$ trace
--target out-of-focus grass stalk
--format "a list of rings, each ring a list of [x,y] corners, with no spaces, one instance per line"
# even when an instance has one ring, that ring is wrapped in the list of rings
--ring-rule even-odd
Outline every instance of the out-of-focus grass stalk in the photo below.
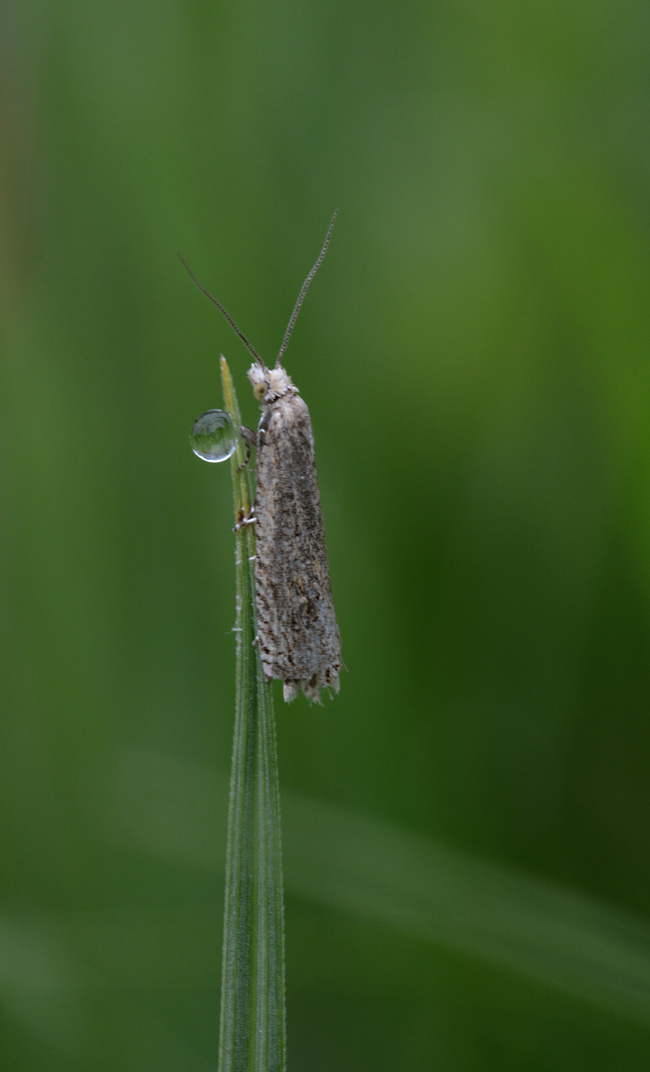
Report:
[[[285,1072],[286,1058],[284,932],[279,785],[275,724],[271,687],[265,682],[255,637],[256,633],[255,589],[255,537],[253,525],[240,525],[235,533],[236,559],[236,704],[228,821],[219,1059],[219,1072]],[[245,458],[241,438],[232,459],[235,514],[236,523],[247,516],[252,504],[249,468],[238,470]],[[221,356],[221,374],[225,403],[238,429],[241,424],[239,409],[226,359]]]

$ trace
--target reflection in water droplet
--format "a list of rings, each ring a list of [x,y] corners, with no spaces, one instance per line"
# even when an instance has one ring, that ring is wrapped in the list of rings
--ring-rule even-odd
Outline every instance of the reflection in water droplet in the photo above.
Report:
[[[237,441],[237,431],[231,417],[227,412],[219,410],[211,410],[198,417],[193,426],[190,436],[190,445],[194,453],[200,458],[208,462],[221,462],[231,457],[236,447]]]

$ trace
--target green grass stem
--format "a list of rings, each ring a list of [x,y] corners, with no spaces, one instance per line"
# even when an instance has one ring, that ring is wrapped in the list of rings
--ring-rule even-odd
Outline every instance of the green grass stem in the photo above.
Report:
[[[219,1072],[285,1072],[286,1062],[284,931],[279,784],[275,723],[271,686],[265,682],[256,639],[255,583],[255,537],[253,524],[239,526],[235,533],[236,563],[236,704],[228,818],[219,1061]],[[252,504],[250,469],[242,468],[244,449],[241,439],[231,460],[236,524],[248,515]],[[242,420],[226,359],[221,356],[221,376],[226,407],[239,429]]]

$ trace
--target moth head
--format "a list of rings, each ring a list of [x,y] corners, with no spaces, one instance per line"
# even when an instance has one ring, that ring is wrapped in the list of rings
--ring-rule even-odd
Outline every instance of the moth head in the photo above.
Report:
[[[248,377],[253,387],[253,392],[257,401],[261,404],[273,402],[290,391],[296,391],[289,376],[281,366],[271,369],[262,366],[255,362],[248,371]]]

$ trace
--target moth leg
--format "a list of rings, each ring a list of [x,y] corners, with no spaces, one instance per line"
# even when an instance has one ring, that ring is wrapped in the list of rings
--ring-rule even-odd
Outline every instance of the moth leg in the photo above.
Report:
[[[254,506],[246,514],[243,510],[239,510],[237,516],[237,521],[233,529],[234,532],[238,532],[245,527],[256,523],[257,519],[254,514]]]
[[[257,447],[258,442],[256,433],[251,429],[245,426],[240,426],[240,433],[246,446],[246,455],[244,461],[238,468],[236,472],[238,473],[249,464],[251,455],[251,446]]]
[[[240,433],[246,445],[246,455],[244,461],[236,471],[238,473],[249,464],[252,446],[257,447],[258,440],[255,432],[246,426],[240,426]],[[257,520],[254,514],[254,506],[245,514],[242,510],[238,514],[237,521],[233,531],[237,532],[245,526],[254,524]]]

